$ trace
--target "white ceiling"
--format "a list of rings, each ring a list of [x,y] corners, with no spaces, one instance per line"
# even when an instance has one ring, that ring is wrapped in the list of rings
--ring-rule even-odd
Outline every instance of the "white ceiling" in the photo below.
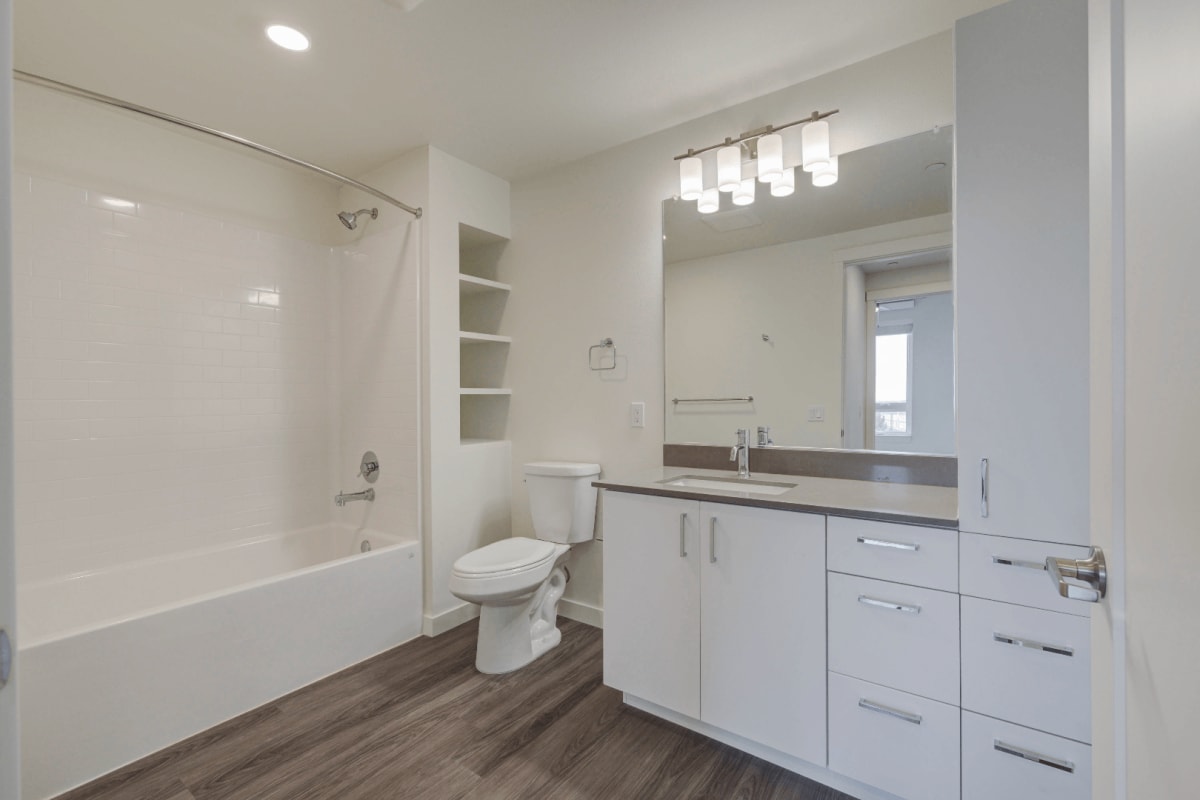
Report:
[[[335,170],[357,175],[419,145],[431,144],[502,177],[519,178],[753,98],[950,28],[956,18],[996,4],[993,0],[422,0],[15,0],[15,66],[241,135]],[[312,39],[311,51],[291,54],[270,44],[261,32],[269,22],[285,22],[306,31]]]

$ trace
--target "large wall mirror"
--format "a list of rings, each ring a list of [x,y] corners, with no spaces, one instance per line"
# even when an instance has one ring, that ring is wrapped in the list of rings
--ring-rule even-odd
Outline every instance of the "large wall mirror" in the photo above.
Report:
[[[798,169],[795,194],[777,199],[761,186],[754,204],[735,207],[724,193],[720,211],[700,215],[694,203],[671,198],[664,203],[665,392],[666,442],[730,445],[737,428],[769,428],[775,446],[829,447],[946,454],[954,453],[954,382],[951,223],[952,130],[946,127],[840,155],[838,183],[818,189]]]

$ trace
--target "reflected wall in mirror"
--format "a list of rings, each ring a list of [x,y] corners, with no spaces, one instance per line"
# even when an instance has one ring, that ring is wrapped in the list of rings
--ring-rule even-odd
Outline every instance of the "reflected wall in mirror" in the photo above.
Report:
[[[737,428],[769,428],[772,445],[937,453],[953,453],[953,316],[950,239],[952,129],[946,127],[840,155],[840,182],[820,189],[799,177],[794,195],[780,199],[761,191],[754,205],[735,207],[724,193],[720,211],[702,216],[694,203],[671,198],[664,203],[665,431],[669,443],[731,444]]]

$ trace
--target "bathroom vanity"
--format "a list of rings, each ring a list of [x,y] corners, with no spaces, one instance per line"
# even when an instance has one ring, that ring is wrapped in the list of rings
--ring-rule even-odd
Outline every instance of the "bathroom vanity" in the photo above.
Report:
[[[957,488],[756,474],[742,492],[731,472],[666,467],[599,482],[603,494],[605,608],[604,683],[622,691],[628,703],[858,797],[963,800],[1043,796],[1087,800],[1091,791],[1089,698],[1089,605],[1062,599],[1043,568],[1046,557],[1081,558],[1082,547],[960,532],[956,524]],[[793,487],[767,495],[761,487]]]

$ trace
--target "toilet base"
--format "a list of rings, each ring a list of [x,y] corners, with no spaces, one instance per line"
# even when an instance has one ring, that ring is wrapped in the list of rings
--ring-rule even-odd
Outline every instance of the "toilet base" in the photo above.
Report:
[[[561,640],[561,632],[556,628],[557,605],[566,583],[566,572],[558,565],[548,578],[530,597],[503,604],[485,603],[481,608],[475,667],[483,674],[504,674],[523,667],[559,644]]]

